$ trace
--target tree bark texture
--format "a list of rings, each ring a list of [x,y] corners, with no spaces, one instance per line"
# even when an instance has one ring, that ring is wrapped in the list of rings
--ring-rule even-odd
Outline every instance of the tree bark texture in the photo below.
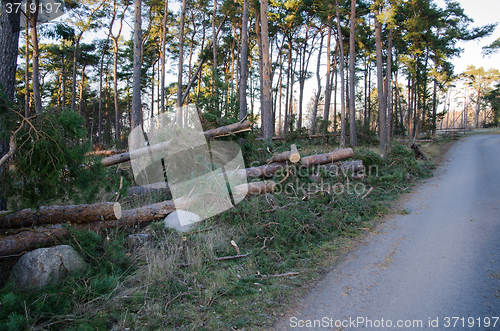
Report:
[[[249,7],[249,0],[244,0],[243,7],[242,25],[241,32],[241,50],[240,73],[239,100],[239,119],[242,120],[247,114],[246,90],[247,86],[247,73],[248,51],[248,29]]]
[[[160,152],[168,149],[169,141],[151,146],[138,149],[124,153],[115,155],[102,159],[102,164],[106,167],[125,162],[130,161],[131,158],[137,158],[147,154],[151,152]],[[205,136],[209,138],[212,138],[229,135],[232,132],[240,132],[249,131],[251,125],[248,120],[241,123],[239,122],[226,126],[209,130],[204,132]]]
[[[115,215],[114,203],[110,202],[104,203],[86,205],[46,206],[41,207],[39,210],[27,209],[22,210],[15,213],[4,216],[0,216],[0,228],[15,228],[36,226],[44,224],[51,224],[66,223],[77,224],[113,220],[117,220],[117,215]]]
[[[300,159],[300,153],[299,153],[295,144],[291,144],[291,150],[275,155],[271,158],[266,161],[267,163],[280,162],[290,161],[293,163],[297,163]]]
[[[263,87],[262,92],[263,92],[261,109],[262,129],[262,134],[264,138],[268,139],[272,137],[273,133],[273,125],[271,103],[271,75],[269,45],[268,18],[268,0],[262,0],[260,9],[261,21],[262,57],[262,79]]]
[[[339,51],[340,49],[339,70],[339,74],[341,78],[341,92],[340,94],[341,102],[341,148],[344,148],[346,146],[345,117],[345,86],[344,65],[345,61],[344,60],[344,50],[342,34],[340,22],[339,4],[337,0],[337,7],[336,11],[337,15],[338,42],[340,46]]]
[[[350,73],[349,76],[350,80],[349,89],[349,106],[350,128],[350,143],[352,147],[357,146],[356,122],[355,101],[355,59],[356,55],[355,50],[355,37],[356,15],[356,0],[351,0],[351,6],[350,29],[350,42],[349,69]]]
[[[135,12],[134,31],[133,72],[133,94],[132,99],[131,122],[131,130],[138,126],[142,125],[142,113],[141,90],[141,75],[142,53],[142,28],[141,5],[141,0],[135,0],[134,3]]]
[[[321,154],[304,157],[301,160],[302,165],[307,166],[317,165],[322,164],[338,161],[348,158],[353,157],[353,151],[350,147],[346,149],[339,149],[325,154]]]

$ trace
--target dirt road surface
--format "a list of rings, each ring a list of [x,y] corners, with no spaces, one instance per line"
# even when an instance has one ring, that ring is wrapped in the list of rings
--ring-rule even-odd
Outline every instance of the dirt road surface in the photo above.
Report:
[[[436,170],[435,176],[419,186],[399,208],[409,211],[408,215],[401,214],[389,217],[362,241],[368,244],[354,250],[341,262],[275,326],[275,330],[500,330],[500,134],[472,135],[455,144],[446,154],[444,164]]]

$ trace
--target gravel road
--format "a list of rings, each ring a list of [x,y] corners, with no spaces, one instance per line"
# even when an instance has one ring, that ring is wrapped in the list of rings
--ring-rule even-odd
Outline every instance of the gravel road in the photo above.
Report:
[[[406,215],[394,215],[387,218],[369,235],[363,239],[367,246],[360,245],[322,279],[316,287],[275,325],[276,330],[500,330],[500,134],[471,135],[453,145],[446,155],[442,166],[437,169],[434,177],[419,185],[400,208],[410,212]]]

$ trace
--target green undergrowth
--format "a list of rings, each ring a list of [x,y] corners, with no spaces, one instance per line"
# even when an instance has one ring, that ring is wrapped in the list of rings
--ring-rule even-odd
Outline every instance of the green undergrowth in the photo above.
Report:
[[[91,267],[55,285],[40,290],[24,292],[16,291],[10,283],[0,291],[0,330],[20,330],[35,327],[46,330],[165,330],[268,330],[293,299],[305,292],[314,281],[323,275],[353,242],[357,236],[373,228],[376,219],[390,212],[391,201],[403,192],[407,192],[416,179],[432,176],[433,163],[416,160],[412,150],[402,145],[395,145],[384,158],[370,148],[356,148],[354,158],[363,160],[365,168],[361,176],[353,178],[350,171],[328,171],[324,169],[309,169],[293,166],[272,178],[278,184],[275,193],[258,196],[249,196],[230,210],[198,224],[189,233],[179,234],[174,231],[164,229],[161,223],[155,223],[141,231],[149,234],[152,239],[144,245],[131,248],[125,241],[125,233],[121,231],[98,235],[88,232],[73,232],[68,241],[84,257]],[[264,162],[270,154],[264,143],[246,154],[248,162]],[[300,153],[314,154],[333,147],[299,145]],[[273,152],[281,152],[290,148],[285,144],[275,146]],[[244,257],[218,261],[222,257],[238,255],[248,255]]]

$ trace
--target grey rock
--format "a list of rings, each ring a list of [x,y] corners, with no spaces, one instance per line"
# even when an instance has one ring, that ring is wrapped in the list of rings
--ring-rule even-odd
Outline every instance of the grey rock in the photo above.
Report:
[[[72,247],[67,245],[62,245],[53,247],[36,249],[23,255],[13,268],[9,277],[17,284],[18,288],[25,289],[31,287],[42,287],[46,285],[51,281],[57,281],[65,277],[69,273],[78,269],[86,267],[86,263]]]
[[[165,218],[164,223],[165,227],[172,228],[180,232],[188,232],[193,225],[201,220],[200,216],[194,213],[181,210],[178,210],[171,213]]]

